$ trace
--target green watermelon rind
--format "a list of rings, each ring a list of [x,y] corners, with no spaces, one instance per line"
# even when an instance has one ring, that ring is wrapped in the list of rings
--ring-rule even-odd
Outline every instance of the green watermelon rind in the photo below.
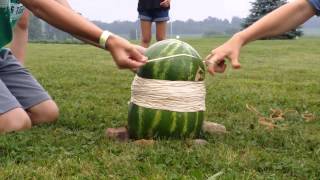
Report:
[[[139,69],[137,73],[138,76],[143,78],[150,79],[166,80],[175,81],[204,81],[205,77],[206,68],[200,56],[196,50],[188,44],[184,42],[177,40],[173,39],[169,39],[157,43],[148,48],[145,54],[151,61],[146,64]],[[168,57],[167,59],[163,59],[158,61],[153,61],[151,60]],[[180,56],[174,56],[178,54]]]
[[[198,52],[191,46],[188,44],[184,42],[174,39],[167,39],[169,40],[164,40],[156,43],[151,46],[148,48],[146,53],[144,54],[150,59],[154,59],[172,55],[181,54],[187,54],[191,56],[193,56],[197,58],[202,59]],[[160,53],[159,50],[159,49],[161,49]]]
[[[173,81],[204,81],[205,77],[205,67],[203,62],[199,59],[187,56],[181,56],[177,57],[169,58],[165,60],[155,61],[148,63],[139,69],[137,73],[138,76],[143,78],[150,79],[166,80]]]
[[[145,54],[151,62],[149,62],[138,70],[137,75],[142,78],[159,80],[180,81],[193,81],[195,82],[204,81],[205,77],[206,68],[197,51],[188,44],[178,40],[166,40],[157,43],[148,48]],[[134,139],[165,138],[197,138],[199,137],[204,117],[204,111],[194,112],[177,112],[147,108],[132,103],[129,105],[128,122],[128,126],[130,137]]]
[[[164,110],[159,110],[142,107],[137,105],[131,102],[129,106],[128,121],[128,127],[130,138],[135,139],[142,139],[165,138],[191,138],[191,139],[199,137],[204,117],[204,111],[194,112],[176,112]]]

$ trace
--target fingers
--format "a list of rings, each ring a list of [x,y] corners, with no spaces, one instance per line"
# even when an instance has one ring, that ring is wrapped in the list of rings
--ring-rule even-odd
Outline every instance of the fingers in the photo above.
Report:
[[[135,47],[141,54],[145,54],[146,50],[147,49],[143,47],[138,45],[135,45]]]
[[[169,0],[165,0],[159,4],[161,5],[159,6],[165,7],[169,7],[170,5],[170,1]]]
[[[133,48],[129,53],[129,58],[130,58],[134,61],[140,62],[144,64],[147,62],[147,57],[144,56],[142,52],[144,50],[142,49]]]
[[[114,36],[115,38],[109,40],[109,50],[113,58],[119,69],[125,69],[123,68],[132,69],[137,69],[147,63],[147,58],[144,54],[145,49],[132,44],[126,40],[120,37],[116,36]]]
[[[238,57],[233,57],[235,58],[231,58],[231,63],[233,68],[235,69],[239,69],[241,66],[239,62]]]
[[[208,72],[213,75],[217,72],[219,73],[223,73],[225,70],[227,66],[226,66],[225,62],[224,57],[220,57],[216,54],[212,54],[208,56],[207,55],[206,62],[206,63],[208,67]]]
[[[217,52],[214,50],[206,57],[206,61],[205,61],[208,67],[208,72],[213,75],[215,74],[213,73],[223,73],[226,69],[227,65],[225,63],[225,59],[229,59],[233,68],[235,69],[239,69],[241,66],[238,59],[239,55],[238,53],[231,53],[231,55],[229,55],[226,53]]]
[[[114,57],[114,59],[117,59],[116,63],[118,68],[121,69],[129,69],[133,71],[137,71],[138,69],[139,68],[145,64],[145,62],[135,61],[137,60],[133,59],[125,54],[121,54],[121,55],[118,56],[120,57]]]
[[[120,69],[126,68],[130,69],[135,72],[136,71],[138,71],[136,70],[145,64],[145,63],[137,61],[133,60],[135,59],[128,58],[126,61],[126,62],[123,66],[119,66]]]
[[[134,71],[135,71],[142,66],[147,63],[147,57],[144,56],[136,47],[132,46],[132,48],[130,48],[126,51],[121,51],[117,53],[116,53],[114,58],[119,69],[130,69]]]

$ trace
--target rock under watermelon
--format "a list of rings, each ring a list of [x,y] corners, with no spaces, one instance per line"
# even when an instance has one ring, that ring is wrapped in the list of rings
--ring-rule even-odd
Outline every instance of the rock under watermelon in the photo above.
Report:
[[[205,66],[196,50],[186,43],[178,40],[170,39],[156,43],[149,48],[147,50],[145,54],[151,62],[149,62],[138,70],[137,75],[142,78],[159,80],[180,81],[204,81],[205,77]],[[130,102],[128,117],[128,127],[130,138],[137,139],[162,137],[171,138],[196,138],[199,136],[204,117],[204,111],[192,112],[177,112],[165,110],[146,108]],[[162,58],[172,56],[174,57],[159,61],[152,61],[152,59]],[[185,54],[182,56],[174,56],[174,55]]]

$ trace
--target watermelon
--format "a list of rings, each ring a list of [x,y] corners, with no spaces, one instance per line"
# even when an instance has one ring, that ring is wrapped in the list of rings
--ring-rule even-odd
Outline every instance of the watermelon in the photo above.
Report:
[[[188,44],[178,40],[170,39],[156,43],[147,49],[145,54],[148,58],[150,62],[149,62],[137,71],[137,76],[147,79],[174,81],[186,81],[203,82],[205,78],[205,66],[198,52]],[[168,138],[196,138],[199,136],[204,117],[204,111],[190,112],[178,112],[167,110],[146,108],[135,104],[132,101],[129,105],[128,122],[128,128],[130,137],[134,139]]]

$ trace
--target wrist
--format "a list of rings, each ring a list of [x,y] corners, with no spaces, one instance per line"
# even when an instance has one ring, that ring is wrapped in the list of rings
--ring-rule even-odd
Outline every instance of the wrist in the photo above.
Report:
[[[245,34],[242,30],[241,32],[239,32],[233,35],[232,39],[234,39],[241,47],[248,43],[248,38],[246,38]]]
[[[104,49],[108,49],[109,48],[108,45],[109,47],[108,41],[112,36],[113,34],[111,32],[107,31],[103,31],[101,35],[100,34],[99,43],[100,47]]]

